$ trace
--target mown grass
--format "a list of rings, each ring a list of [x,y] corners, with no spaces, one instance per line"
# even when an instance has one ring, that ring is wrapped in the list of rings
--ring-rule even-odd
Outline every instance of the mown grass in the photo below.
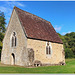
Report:
[[[75,59],[66,59],[66,65],[62,66],[49,66],[41,67],[31,68],[27,68],[16,66],[12,66],[4,65],[0,63],[0,73],[48,73],[46,74],[50,73],[54,74],[52,73],[75,73]]]

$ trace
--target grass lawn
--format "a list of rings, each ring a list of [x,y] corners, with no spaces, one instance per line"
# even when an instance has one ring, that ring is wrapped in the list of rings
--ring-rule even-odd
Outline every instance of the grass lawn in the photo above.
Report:
[[[66,59],[66,65],[62,66],[49,66],[41,67],[31,68],[27,68],[15,66],[10,66],[4,65],[0,63],[0,73],[48,73],[46,74],[51,73],[75,73],[75,59]]]

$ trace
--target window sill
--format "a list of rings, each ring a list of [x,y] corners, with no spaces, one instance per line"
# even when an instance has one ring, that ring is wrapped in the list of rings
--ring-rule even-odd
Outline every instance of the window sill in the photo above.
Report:
[[[46,54],[46,57],[51,58],[51,54]]]

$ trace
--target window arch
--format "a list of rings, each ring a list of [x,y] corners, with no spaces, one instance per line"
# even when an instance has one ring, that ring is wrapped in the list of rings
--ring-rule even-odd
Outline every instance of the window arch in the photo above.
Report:
[[[46,54],[49,55],[51,54],[51,48],[49,42],[47,42],[46,49]]]
[[[16,47],[17,43],[16,33],[14,32],[13,31],[12,38],[11,45],[12,47]]]

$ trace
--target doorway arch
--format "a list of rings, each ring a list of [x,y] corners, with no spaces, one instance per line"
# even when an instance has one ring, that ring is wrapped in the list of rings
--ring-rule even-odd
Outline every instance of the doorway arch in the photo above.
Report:
[[[13,52],[11,55],[11,65],[15,65],[15,56]]]

